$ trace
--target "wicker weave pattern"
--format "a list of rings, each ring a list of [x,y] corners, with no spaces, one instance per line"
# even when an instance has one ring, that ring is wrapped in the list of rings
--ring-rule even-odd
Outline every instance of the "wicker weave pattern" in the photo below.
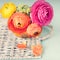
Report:
[[[28,38],[21,38],[17,37],[8,29],[7,24],[7,19],[3,19],[0,15],[0,59],[3,59],[1,60],[5,59],[4,60],[7,59],[5,60],[10,59],[8,60],[12,59],[18,59],[19,60],[19,58],[41,58],[41,56],[35,57],[32,52],[31,46],[38,44],[41,44],[41,41],[39,40],[43,40],[50,37],[53,29],[52,26],[47,26],[50,28],[50,32],[44,37]],[[26,43],[27,47],[26,49],[19,49],[15,46],[19,43],[24,43],[22,42]],[[4,58],[2,58],[2,57],[3,57]]]
[[[31,39],[27,38],[19,38],[15,36],[14,35],[13,33],[8,30],[7,26],[2,26],[4,25],[0,26],[0,57],[34,57],[34,55],[32,53],[31,46],[34,45],[38,44],[38,38],[37,40],[34,38],[33,42],[31,37]],[[19,49],[15,46],[19,43],[22,43],[25,42],[27,46],[27,48],[25,49]],[[40,43],[40,42],[39,41],[39,43]]]

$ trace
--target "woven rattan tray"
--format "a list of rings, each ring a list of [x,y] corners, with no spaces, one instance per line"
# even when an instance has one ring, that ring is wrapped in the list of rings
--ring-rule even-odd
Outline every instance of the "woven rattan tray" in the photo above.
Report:
[[[0,16],[0,59],[4,60],[2,59],[6,60],[4,59],[18,59],[19,60],[21,58],[41,58],[41,56],[38,56],[36,57],[32,54],[31,45],[35,45],[39,43],[41,44],[41,40],[42,40],[46,39],[50,37],[53,30],[53,27],[51,26],[47,26],[43,27],[43,31],[42,31],[41,35],[35,38],[22,38],[16,37],[9,29],[8,31],[7,22],[8,19],[5,19],[1,17],[1,14]],[[23,42],[26,42],[27,48],[22,50],[23,49],[18,49],[16,46],[16,44],[21,43]]]

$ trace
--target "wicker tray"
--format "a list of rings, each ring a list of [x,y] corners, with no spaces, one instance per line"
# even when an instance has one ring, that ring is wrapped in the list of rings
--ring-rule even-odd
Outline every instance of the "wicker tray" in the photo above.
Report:
[[[4,60],[7,59],[13,59],[11,60],[15,59],[19,59],[18,60],[21,58],[41,58],[41,56],[39,56],[35,57],[32,53],[31,46],[34,45],[39,44],[37,43],[41,44],[41,40],[44,40],[50,37],[53,30],[53,28],[54,27],[50,26],[43,27],[43,31],[42,31],[41,35],[35,38],[22,38],[16,37],[9,29],[8,31],[7,23],[7,19],[3,19],[0,14],[0,59],[4,59]],[[15,46],[19,43],[23,43],[21,42],[26,42],[27,48],[22,50],[23,49],[19,49]],[[2,57],[3,57],[4,58],[2,58]]]

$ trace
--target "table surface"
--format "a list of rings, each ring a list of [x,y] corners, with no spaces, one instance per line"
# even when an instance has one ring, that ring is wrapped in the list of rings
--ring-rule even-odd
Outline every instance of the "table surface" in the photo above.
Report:
[[[59,27],[60,23],[60,6],[59,8],[60,4],[60,0],[46,0],[53,6],[54,10],[54,17],[51,24],[52,26],[53,24],[54,30],[52,37],[44,41],[42,41],[42,44],[44,48],[44,50],[41,60],[56,60],[60,60],[60,25]],[[22,3],[27,4],[27,2],[29,6],[30,5],[36,0],[26,0],[26,3],[25,0],[0,0],[0,8],[3,4],[4,3],[10,1],[11,3],[11,1],[15,3],[16,5],[21,3],[22,5]],[[34,60],[39,60],[41,59],[31,59]],[[28,59],[24,59],[22,60],[26,60]]]

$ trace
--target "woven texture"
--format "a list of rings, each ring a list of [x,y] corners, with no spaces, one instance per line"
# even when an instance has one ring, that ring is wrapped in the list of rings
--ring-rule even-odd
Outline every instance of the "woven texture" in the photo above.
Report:
[[[8,31],[7,23],[7,19],[3,19],[0,15],[0,59],[4,59],[4,60],[7,59],[13,59],[26,58],[41,58],[41,56],[39,56],[35,57],[32,52],[31,46],[38,44],[41,44],[41,41],[39,40],[43,40],[50,37],[51,34],[53,29],[52,26],[50,26],[44,27],[42,32],[41,36],[34,38],[22,38],[16,37],[9,29]],[[27,47],[26,49],[21,49],[17,48],[16,44],[17,45],[19,43],[24,43],[22,42],[26,43]],[[47,33],[44,34],[45,31]],[[46,31],[46,30],[47,30],[48,31]],[[2,57],[3,57],[4,58],[2,58]]]

